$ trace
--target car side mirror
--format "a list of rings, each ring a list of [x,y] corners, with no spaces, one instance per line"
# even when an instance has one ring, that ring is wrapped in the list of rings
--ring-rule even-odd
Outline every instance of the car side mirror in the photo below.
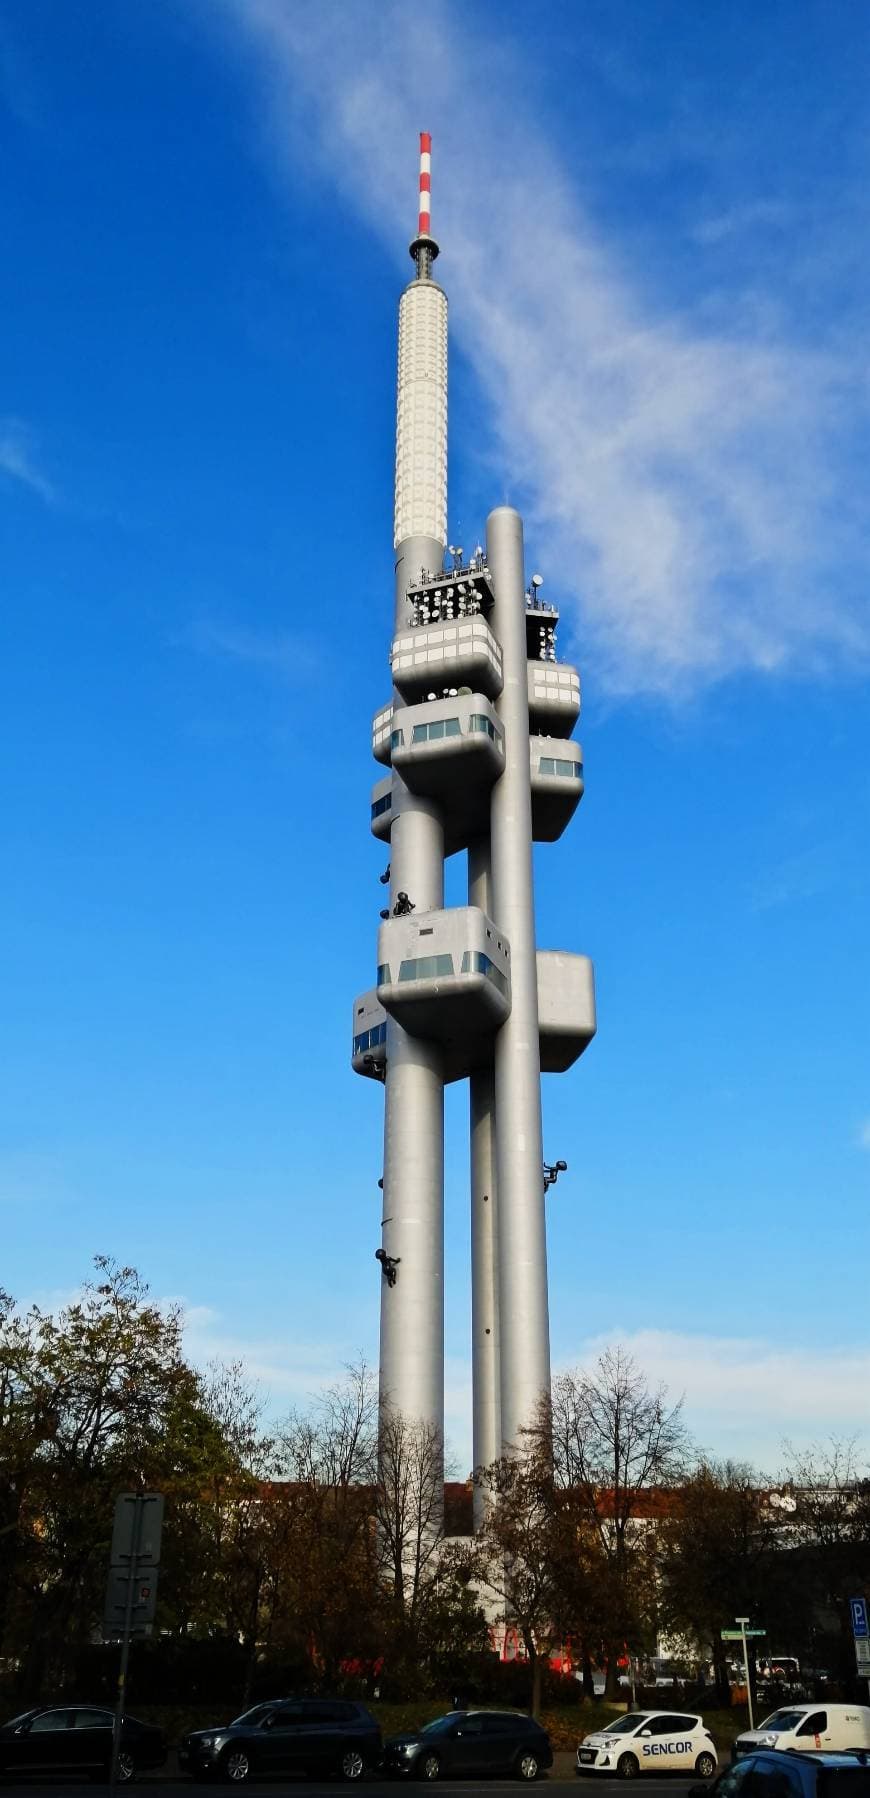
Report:
[[[264,1730],[268,1730],[273,1726],[274,1720],[274,1713],[268,1713],[263,1719],[260,1726]]]
[[[652,1732],[648,1729],[645,1729],[639,1732],[639,1734],[642,1739],[651,1737]]]

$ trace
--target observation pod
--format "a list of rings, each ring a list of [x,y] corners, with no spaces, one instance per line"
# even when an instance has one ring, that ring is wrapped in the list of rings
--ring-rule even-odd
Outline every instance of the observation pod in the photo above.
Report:
[[[537,950],[537,984],[541,1073],[562,1073],[572,1066],[588,1046],[597,1031],[593,965],[588,957],[561,951],[545,951]]]
[[[504,769],[504,737],[495,711],[483,695],[462,692],[413,707],[393,709],[391,739],[391,766],[400,771],[407,786],[412,792],[448,800],[455,789],[462,786],[480,793],[481,830],[488,821],[487,793]]]
[[[573,817],[584,791],[582,748],[573,741],[535,735],[530,738],[530,771],[533,839],[537,842],[550,842],[558,840]]]
[[[409,706],[421,699],[437,698],[445,687],[467,687],[486,694],[488,699],[497,699],[503,687],[502,650],[483,616],[435,626],[424,624],[395,638],[392,648],[392,674],[396,691]]]
[[[378,936],[378,1002],[412,1034],[438,1041],[495,1031],[505,1020],[511,1009],[510,948],[487,915],[474,906],[396,917],[382,924]]]
[[[372,834],[379,840],[389,842],[392,824],[392,779],[389,775],[387,778],[379,781],[372,787],[370,807],[370,821]]]
[[[442,1437],[444,1352],[443,1091],[446,1083],[469,1080],[469,1113],[474,1467],[514,1451],[550,1385],[541,1075],[566,1072],[585,1051],[597,1030],[593,970],[586,955],[536,947],[532,845],[561,839],[584,793],[583,754],[573,735],[581,704],[579,671],[557,655],[558,610],[541,592],[542,577],[525,573],[521,519],[511,507],[497,507],[487,519],[485,537],[470,553],[447,543],[447,299],[432,275],[439,248],[431,233],[431,141],[424,132],[420,144],[418,231],[410,247],[415,272],[400,298],[396,430],[393,618],[386,629],[392,691],[373,715],[370,746],[381,771],[369,798],[371,834],[389,848],[377,949],[377,983],[353,1001],[352,1069],[384,1088],[383,1214],[377,1255],[381,1281],[381,1412],[400,1415]],[[467,855],[467,904],[444,905],[444,861]],[[483,1491],[475,1489],[475,1525],[483,1521]]]
[[[377,992],[373,990],[358,997],[354,1004],[353,1015],[352,1066],[356,1073],[380,1080],[384,1079],[386,1060],[386,1014],[377,996]]]

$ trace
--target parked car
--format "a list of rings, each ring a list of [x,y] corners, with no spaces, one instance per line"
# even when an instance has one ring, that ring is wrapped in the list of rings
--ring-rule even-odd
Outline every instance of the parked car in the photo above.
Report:
[[[694,1771],[703,1779],[711,1778],[717,1767],[717,1752],[712,1737],[701,1716],[662,1711],[635,1711],[618,1717],[602,1731],[591,1733],[579,1743],[576,1759],[576,1773],[581,1774],[601,1772],[626,1779],[647,1771],[659,1775],[664,1771]]]
[[[736,1762],[760,1749],[808,1751],[820,1750],[834,1751],[863,1748],[870,1749],[870,1707],[857,1704],[834,1703],[823,1705],[806,1703],[782,1707],[769,1715],[753,1730],[742,1732],[733,1743],[732,1760]]]
[[[380,1727],[363,1704],[343,1699],[299,1698],[262,1702],[230,1723],[190,1733],[180,1744],[178,1755],[180,1768],[197,1780],[215,1776],[239,1785],[254,1777],[300,1772],[312,1775],[336,1775],[353,1782],[380,1762],[382,1742]]]
[[[454,1711],[415,1731],[409,1731],[389,1737],[384,1745],[383,1768],[387,1774],[433,1780],[443,1777],[512,1774],[525,1781],[532,1781],[552,1765],[553,1757],[549,1738],[543,1727],[523,1712],[473,1710]]]
[[[748,1756],[734,1763],[719,1776],[712,1786],[698,1785],[690,1788],[689,1798],[867,1798],[870,1793],[870,1757],[861,1749],[853,1753],[807,1752],[764,1750]]]
[[[85,1773],[95,1777],[107,1777],[111,1765],[114,1713],[100,1705],[65,1705],[34,1708],[10,1720],[0,1728],[0,1774],[26,1774]],[[130,1781],[137,1772],[161,1767],[166,1759],[166,1743],[161,1730],[127,1715],[123,1716],[118,1767],[119,1780]]]

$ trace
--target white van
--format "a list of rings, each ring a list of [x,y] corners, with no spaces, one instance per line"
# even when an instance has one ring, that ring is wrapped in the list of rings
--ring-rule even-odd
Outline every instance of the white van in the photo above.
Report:
[[[870,1749],[870,1707],[838,1703],[820,1705],[805,1703],[781,1708],[763,1720],[756,1729],[742,1733],[734,1742],[732,1756],[735,1761],[760,1749],[781,1749],[841,1751],[847,1749]]]

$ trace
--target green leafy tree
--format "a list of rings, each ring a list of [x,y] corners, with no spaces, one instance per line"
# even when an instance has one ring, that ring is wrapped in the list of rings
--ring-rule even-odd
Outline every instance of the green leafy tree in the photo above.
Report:
[[[218,1437],[206,1410],[201,1384],[182,1353],[182,1323],[179,1308],[155,1305],[136,1271],[100,1256],[96,1280],[85,1285],[80,1297],[53,1314],[35,1305],[24,1315],[7,1308],[3,1330],[4,1429],[9,1443],[3,1466],[4,1504],[14,1514],[18,1550],[13,1589],[7,1593],[5,1652],[22,1665],[24,1691],[38,1692],[43,1683],[61,1690],[77,1646],[90,1636],[101,1617],[114,1501],[119,1490],[155,1488],[165,1492],[171,1511],[179,1496],[197,1490],[204,1464],[219,1450]],[[162,1592],[172,1593],[173,1570],[171,1545]],[[167,1539],[179,1550],[178,1530]]]

